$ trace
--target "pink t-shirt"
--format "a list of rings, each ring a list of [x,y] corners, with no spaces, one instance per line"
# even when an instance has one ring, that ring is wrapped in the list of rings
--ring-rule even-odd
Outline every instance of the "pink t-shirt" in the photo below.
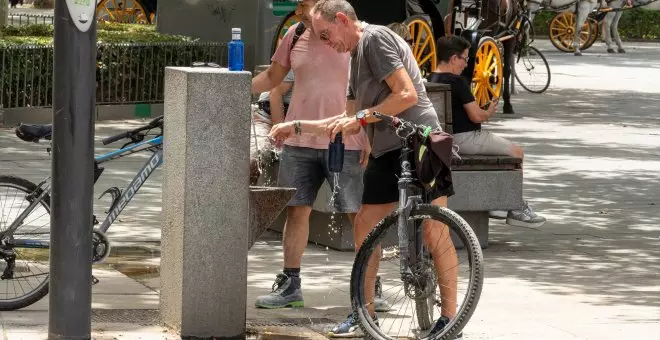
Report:
[[[318,37],[313,36],[308,29],[302,34],[290,54],[290,48],[297,24],[289,28],[278,47],[271,60],[280,64],[285,67],[293,69],[295,76],[292,96],[286,116],[286,121],[301,120],[318,120],[341,114],[345,111],[350,62],[350,55],[346,53],[338,53],[333,49],[325,45]],[[304,135],[290,137],[285,143],[286,145],[319,149],[327,149],[330,141],[328,137],[319,135],[303,134]],[[364,133],[362,130],[359,134],[344,137],[345,150],[362,150],[365,141]]]

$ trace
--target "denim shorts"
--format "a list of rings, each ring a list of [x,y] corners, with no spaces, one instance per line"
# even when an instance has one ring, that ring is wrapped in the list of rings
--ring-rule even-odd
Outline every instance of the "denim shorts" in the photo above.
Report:
[[[285,145],[280,156],[280,167],[278,173],[278,186],[296,188],[296,193],[287,206],[312,206],[325,179],[329,182],[330,188],[334,188],[335,174],[328,171],[328,150],[299,147]],[[360,165],[360,159],[361,151],[345,150],[344,155],[343,171],[337,175],[339,188],[334,197],[334,209],[340,213],[355,213],[360,209],[363,190],[362,176],[364,172]]]

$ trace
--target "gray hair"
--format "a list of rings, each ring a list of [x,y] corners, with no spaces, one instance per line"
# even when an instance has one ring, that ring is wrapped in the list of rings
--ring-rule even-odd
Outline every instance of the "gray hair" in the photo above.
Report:
[[[341,12],[345,14],[348,18],[354,21],[358,20],[357,16],[353,7],[348,1],[344,0],[319,0],[314,6],[312,11],[315,13],[319,13],[324,19],[328,21],[332,21],[336,18],[336,14]]]

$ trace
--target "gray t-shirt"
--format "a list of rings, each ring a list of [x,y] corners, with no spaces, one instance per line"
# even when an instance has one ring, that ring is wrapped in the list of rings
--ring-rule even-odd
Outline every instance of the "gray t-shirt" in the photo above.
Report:
[[[293,87],[292,86],[284,95],[283,93],[282,99],[283,103],[288,104],[289,104],[291,99]],[[288,83],[294,82],[294,78],[293,69],[291,69],[287,74],[283,80],[283,82],[290,82]],[[270,99],[270,92],[262,92],[259,97],[258,101],[269,101]]]
[[[348,100],[356,100],[356,109],[360,110],[372,107],[384,101],[391,91],[385,80],[389,76],[399,68],[404,67],[411,79],[417,92],[418,100],[415,105],[402,112],[397,116],[405,120],[439,129],[440,125],[436,112],[427,95],[420,71],[409,45],[402,38],[385,26],[363,23],[364,30],[355,52],[352,56],[348,93]],[[372,147],[372,156],[378,157],[389,151],[400,149],[403,141],[396,135],[394,129],[383,121],[366,125],[366,132]]]

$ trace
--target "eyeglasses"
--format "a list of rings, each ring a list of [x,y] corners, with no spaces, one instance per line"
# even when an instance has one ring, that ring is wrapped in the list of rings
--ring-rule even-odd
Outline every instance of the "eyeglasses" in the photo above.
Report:
[[[469,56],[462,57],[464,56],[460,55],[454,55],[458,58],[464,60],[467,64],[469,60]]]

